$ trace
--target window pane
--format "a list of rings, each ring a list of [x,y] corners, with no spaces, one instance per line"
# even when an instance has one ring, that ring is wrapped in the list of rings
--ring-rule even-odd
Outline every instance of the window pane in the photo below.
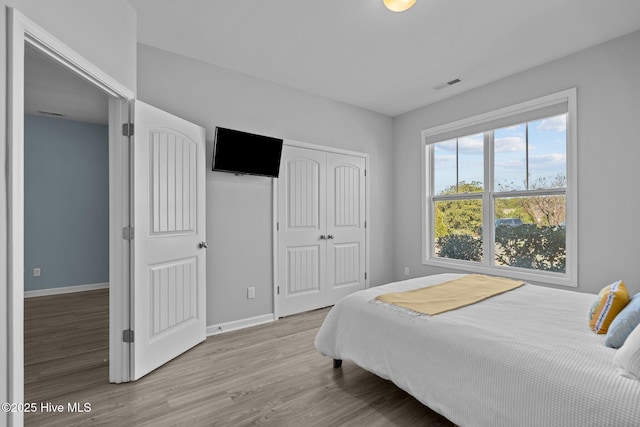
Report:
[[[483,192],[484,167],[483,152],[484,138],[483,134],[477,134],[458,138],[458,193]]]
[[[438,201],[434,204],[435,219],[434,230],[434,237],[435,255],[439,257],[481,262],[482,258],[482,201],[478,199],[468,200]]]
[[[545,196],[510,198],[499,198],[495,200],[495,264],[531,269],[542,271],[565,272],[566,264],[566,229],[565,225],[566,199],[565,195],[549,195]]]
[[[434,146],[434,195],[456,193],[457,172],[456,167],[457,163],[456,158],[456,139],[435,143]]]
[[[448,194],[482,192],[483,188],[484,165],[483,158],[483,133],[444,141],[434,144],[434,195]]]
[[[529,189],[552,188],[562,188],[566,187],[566,113],[558,116],[543,119],[529,123]]]
[[[496,191],[503,191],[526,190],[526,124],[521,124],[504,128],[498,129],[494,131],[494,187]]]

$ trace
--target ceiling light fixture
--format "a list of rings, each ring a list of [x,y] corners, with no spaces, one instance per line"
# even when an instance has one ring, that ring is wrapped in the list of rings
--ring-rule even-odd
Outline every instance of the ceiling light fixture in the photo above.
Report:
[[[394,12],[402,12],[407,10],[415,4],[416,0],[383,0],[386,7],[390,10]]]

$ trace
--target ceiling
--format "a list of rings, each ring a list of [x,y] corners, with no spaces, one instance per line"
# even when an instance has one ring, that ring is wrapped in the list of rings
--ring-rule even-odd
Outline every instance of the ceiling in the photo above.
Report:
[[[25,48],[25,113],[100,124],[108,124],[108,96],[82,78],[56,63],[26,43]]]
[[[127,0],[138,12],[138,42],[269,81],[378,112],[392,117],[640,29],[640,0],[420,0],[406,13],[393,13],[384,8],[381,0]],[[64,114],[63,118],[94,123],[107,124],[107,97],[99,90],[27,46],[25,68],[25,112],[35,114],[42,111]],[[452,86],[445,85],[454,78],[462,81]]]
[[[382,0],[127,0],[138,12],[138,42],[304,91],[393,116],[403,113],[640,29],[640,0],[418,0],[413,8],[403,13],[390,12],[383,5]],[[439,90],[435,88],[458,77],[461,83]]]

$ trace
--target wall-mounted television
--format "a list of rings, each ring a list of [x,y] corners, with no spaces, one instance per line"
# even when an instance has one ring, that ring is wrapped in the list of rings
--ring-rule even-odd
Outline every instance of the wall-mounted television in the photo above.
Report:
[[[246,174],[278,178],[283,139],[274,138],[220,127],[216,127],[213,156],[212,170],[217,171],[233,173],[240,175]]]

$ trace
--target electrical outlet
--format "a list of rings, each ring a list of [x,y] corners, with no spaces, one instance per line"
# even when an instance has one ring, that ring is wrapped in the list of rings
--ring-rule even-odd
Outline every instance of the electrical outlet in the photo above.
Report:
[[[41,268],[34,268],[33,271],[33,276],[36,277],[40,277],[41,275]]]
[[[404,270],[404,272],[405,276],[409,276],[410,274],[410,269],[409,267],[405,267]]]
[[[248,287],[247,290],[247,298],[250,299],[254,299],[255,297],[255,287]]]

